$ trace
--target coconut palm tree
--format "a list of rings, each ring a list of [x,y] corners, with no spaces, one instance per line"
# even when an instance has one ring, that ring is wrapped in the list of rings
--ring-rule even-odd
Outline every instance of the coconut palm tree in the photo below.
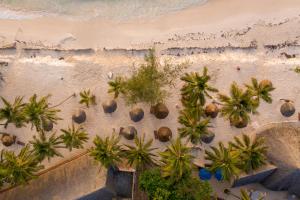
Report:
[[[180,115],[178,119],[178,122],[184,126],[180,128],[178,128],[178,130],[180,137],[188,137],[190,141],[194,144],[198,144],[202,142],[201,141],[200,139],[202,135],[209,134],[209,132],[208,128],[210,127],[209,122],[210,124],[210,120],[209,118],[203,119],[201,121],[201,116],[203,115],[203,111],[193,108],[186,108],[180,112]]]
[[[146,167],[148,166],[152,166],[154,164],[156,155],[153,153],[151,152],[157,148],[151,148],[151,147],[153,140],[151,139],[146,142],[145,143],[145,138],[144,134],[143,136],[139,138],[137,137],[136,136],[134,140],[135,146],[128,145],[124,145],[126,148],[124,152],[127,159],[130,166],[132,166],[138,170],[142,170]]]
[[[64,148],[65,147],[61,145],[63,142],[61,138],[62,137],[56,137],[55,133],[54,133],[48,138],[45,133],[45,132],[42,131],[38,133],[38,137],[34,136],[33,139],[33,141],[30,141],[30,145],[31,143],[33,147],[33,152],[37,158],[39,162],[42,162],[46,157],[49,161],[52,157],[57,156],[63,157],[61,153],[57,150],[60,148]]]
[[[223,105],[221,109],[221,115],[227,119],[229,119],[231,124],[239,128],[245,127],[249,121],[250,119],[250,114],[257,114],[256,110],[259,104],[259,102],[255,97],[254,99],[252,94],[249,90],[245,90],[245,91],[241,88],[234,82],[233,82],[230,89],[230,96],[219,94],[218,96]]]
[[[252,170],[256,170],[257,169],[261,166],[265,164],[267,150],[267,146],[265,146],[263,137],[256,138],[251,141],[251,140],[249,136],[244,134],[242,137],[242,141],[240,138],[236,137],[234,138],[234,142],[230,142],[230,146],[231,145],[233,150],[238,152],[241,159],[241,169],[248,173]]]
[[[95,160],[99,162],[106,168],[113,167],[113,168],[117,167],[118,163],[120,163],[122,158],[123,158],[123,154],[122,149],[120,144],[119,146],[120,138],[121,137],[115,137],[117,136],[113,135],[110,137],[106,137],[103,139],[98,136],[96,136],[93,142],[94,144],[90,151],[90,156],[92,156]]]
[[[6,170],[2,172],[8,175],[5,181],[13,185],[26,183],[29,180],[35,178],[38,171],[44,168],[43,167],[40,163],[39,163],[34,155],[30,149],[29,145],[25,145],[27,146],[23,147],[19,154],[17,155],[12,151],[3,151],[3,162],[2,167]]]
[[[3,104],[4,102],[4,107],[2,108],[0,108],[0,120],[6,120],[4,124],[3,124],[6,129],[9,123],[12,123],[18,128],[25,126],[26,120],[23,110],[24,109],[25,103],[23,103],[23,97],[16,97],[13,104],[12,104],[5,99],[6,98],[1,97]]]
[[[212,86],[208,85],[208,83],[211,78],[208,74],[208,68],[204,67],[202,76],[196,72],[188,73],[190,74],[187,73],[182,77],[181,78],[185,83],[181,90],[181,93],[184,99],[188,99],[188,101],[191,101],[194,105],[196,104],[205,105],[206,99],[205,101],[205,97],[207,97],[212,98],[209,92],[218,92],[218,90]]]
[[[228,181],[238,176],[240,172],[239,165],[240,164],[239,153],[236,152],[231,150],[231,147],[227,148],[224,147],[223,143],[220,142],[218,148],[213,146],[211,146],[211,151],[205,150],[205,159],[210,161],[209,165],[209,169],[213,172],[217,172],[215,171],[220,170],[222,171],[222,176],[223,180],[228,180]]]
[[[276,89],[272,86],[272,85],[271,81],[268,80],[264,80],[259,83],[258,82],[256,78],[252,78],[251,81],[251,85],[247,84],[245,84],[245,85],[250,92],[259,100],[262,99],[266,102],[268,103],[272,103],[272,100],[270,92]]]
[[[172,141],[170,145],[168,146],[166,151],[160,153],[162,165],[161,170],[162,168],[162,175],[165,177],[169,177],[175,181],[178,181],[182,179],[185,175],[189,175],[191,172],[192,166],[191,162],[193,157],[191,154],[191,148],[190,148],[186,146],[181,142],[180,138],[176,138],[178,139]]]
[[[119,94],[125,93],[124,92],[124,81],[122,77],[119,76],[117,77],[112,81],[109,81],[108,84],[109,84],[109,88],[108,93],[112,93],[114,94],[114,98],[118,98]]]
[[[61,120],[61,118],[57,117],[57,113],[61,111],[53,107],[49,107],[48,99],[50,95],[42,97],[38,101],[36,93],[29,99],[29,103],[27,103],[24,109],[24,114],[26,115],[27,121],[31,123],[32,124],[32,128],[35,127],[37,131],[41,131],[43,129],[42,124],[43,126],[43,121],[46,120],[55,124],[56,124],[58,120]]]
[[[75,128],[74,124],[72,124],[72,127],[68,127],[68,129],[61,129],[61,130],[64,134],[60,136],[62,140],[65,145],[71,152],[73,148],[74,148],[78,149],[83,148],[83,143],[87,142],[88,140],[88,135],[84,128],[82,127]]]
[[[90,90],[85,90],[81,92],[80,93],[80,98],[81,98],[79,102],[81,104],[85,104],[87,108],[88,106],[88,109],[90,105],[96,105],[96,99],[95,95],[91,94]]]

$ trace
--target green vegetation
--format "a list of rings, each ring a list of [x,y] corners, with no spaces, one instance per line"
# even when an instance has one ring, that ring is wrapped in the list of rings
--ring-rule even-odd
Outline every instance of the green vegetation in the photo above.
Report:
[[[251,141],[251,140],[248,135],[243,135],[242,140],[237,137],[234,138],[234,142],[229,142],[232,147],[233,151],[237,151],[239,155],[241,161],[241,165],[240,168],[247,173],[253,170],[255,170],[265,164],[267,149],[267,148],[264,143],[264,138],[260,137],[261,138],[256,138]]]
[[[151,166],[154,164],[156,155],[151,152],[157,148],[151,148],[152,143],[153,141],[152,139],[145,142],[145,137],[143,136],[139,138],[137,137],[136,136],[134,140],[135,146],[127,145],[124,146],[128,148],[126,148],[124,154],[125,152],[125,157],[126,157],[130,166],[134,166],[137,170],[144,170],[146,166]]]
[[[239,164],[240,161],[238,152],[232,151],[230,145],[227,149],[222,143],[219,143],[219,147],[218,148],[213,146],[211,146],[211,151],[205,150],[205,155],[206,153],[205,159],[210,161],[209,166],[209,170],[213,171],[211,172],[216,172],[217,170],[221,170],[222,172],[223,179],[228,181],[232,179],[232,177],[236,178],[239,174],[240,173]]]
[[[248,85],[246,84],[247,89],[251,92],[253,96],[259,100],[262,99],[266,102],[268,103],[272,103],[272,100],[270,92],[276,89],[273,87],[271,82],[267,80],[264,80],[259,83],[258,82],[256,78],[252,78],[252,85]]]
[[[16,97],[13,104],[9,103],[5,98],[1,97],[3,104],[4,102],[4,107],[2,108],[0,108],[0,120],[6,120],[4,124],[4,126],[6,129],[9,123],[13,123],[17,128],[21,128],[21,127],[25,126],[26,117],[25,116],[23,112],[24,107],[25,105],[23,102],[23,97]]]
[[[250,114],[255,114],[257,113],[256,109],[257,109],[259,105],[259,101],[258,100],[253,98],[253,94],[248,90],[244,90],[240,87],[234,82],[231,86],[230,91],[230,96],[219,94],[219,98],[223,105],[221,109],[221,115],[230,121],[232,125],[236,126],[240,126],[247,125],[250,119]]]
[[[181,137],[188,137],[190,141],[194,144],[198,144],[202,142],[201,141],[200,139],[202,135],[208,134],[209,132],[208,128],[210,127],[210,119],[208,118],[201,119],[203,114],[203,110],[202,108],[198,108],[188,107],[181,111],[180,110],[180,115],[178,119],[178,122],[184,126],[177,129],[180,136]]]
[[[198,105],[204,106],[206,102],[205,96],[206,97],[212,98],[209,93],[210,92],[218,92],[218,90],[212,86],[208,85],[208,81],[212,78],[208,75],[208,71],[206,67],[204,67],[202,76],[201,74],[200,76],[197,72],[187,73],[182,77],[181,78],[185,83],[181,90],[181,94],[183,99],[183,103],[186,107],[186,102],[190,103],[194,106],[200,104]]]
[[[300,66],[297,66],[292,70],[296,73],[300,73]]]
[[[110,136],[112,137],[106,137],[103,139],[98,136],[97,135],[93,142],[94,143],[94,147],[92,147],[90,151],[90,155],[97,161],[101,163],[104,167],[108,168],[111,167],[115,168],[116,167],[119,162],[120,164],[122,157],[123,159],[123,154],[121,146],[119,144],[120,138],[115,136],[115,135]]]
[[[270,92],[276,89],[272,86],[272,82],[268,80],[262,80],[259,84],[256,78],[252,78],[251,86],[245,83],[246,89],[240,88],[234,81],[231,85],[230,92],[230,96],[225,95],[220,93],[218,96],[223,105],[221,109],[221,115],[230,121],[231,125],[235,126],[238,128],[243,128],[247,125],[250,120],[250,114],[257,114],[257,108],[259,107],[261,98],[268,103],[272,103],[272,100]]]
[[[63,142],[60,137],[57,137],[54,132],[49,138],[48,138],[44,132],[42,131],[38,133],[38,137],[34,136],[33,139],[34,140],[29,142],[33,145],[33,150],[34,154],[39,162],[43,161],[46,157],[49,161],[52,157],[57,156],[63,157],[61,153],[58,152],[58,149],[64,147],[60,145],[63,143]]]
[[[144,171],[139,178],[139,185],[140,189],[146,192],[150,200],[210,200],[212,193],[212,189],[209,183],[200,180],[191,176],[187,176],[183,179],[180,179],[178,182],[174,183],[173,180],[167,177],[163,177],[159,168],[155,168],[153,169]]]
[[[30,149],[29,145],[23,147],[20,153],[17,156],[14,152],[5,150],[1,152],[0,173],[0,182],[1,184],[6,183],[13,185],[21,184],[25,184],[26,183],[31,179],[36,178],[36,175],[39,170],[43,169],[43,166],[39,164],[39,163],[33,153]]]
[[[65,147],[69,149],[69,151],[72,151],[73,147],[74,148],[78,149],[83,148],[83,143],[88,141],[88,135],[86,131],[81,126],[77,128],[76,129],[73,123],[72,126],[73,127],[68,127],[68,129],[61,129],[61,130],[64,134],[60,136],[62,140],[65,145]]]
[[[108,83],[110,87],[108,91],[110,93],[114,93],[115,99],[121,94],[124,99],[128,105],[133,105],[142,102],[152,105],[163,102],[169,94],[167,89],[165,87],[173,86],[173,82],[178,76],[182,70],[188,66],[188,62],[173,66],[168,62],[165,62],[162,66],[155,55],[154,49],[151,49],[148,55],[145,56],[145,63],[140,65],[133,73],[130,77],[117,77],[112,81]]]
[[[58,120],[61,120],[61,118],[57,117],[57,113],[61,111],[60,110],[53,108],[50,107],[48,101],[50,95],[42,97],[41,97],[38,101],[36,93],[29,99],[29,103],[26,104],[24,109],[24,113],[26,117],[28,122],[32,123],[32,128],[35,127],[37,131],[39,131],[43,130],[43,129],[42,125],[44,120],[46,120],[56,124]]]
[[[264,143],[264,138],[256,138],[252,142],[248,135],[243,135],[242,140],[236,137],[234,138],[234,142],[230,142],[227,148],[220,142],[218,148],[212,146],[210,152],[209,150],[205,150],[206,155],[205,159],[209,161],[208,167],[213,173],[217,170],[222,170],[222,175],[224,180],[230,180],[237,177],[242,172],[248,173],[266,164],[266,158],[267,148]]]
[[[179,181],[182,177],[190,175],[192,168],[192,164],[191,162],[193,157],[190,153],[191,149],[187,147],[181,142],[180,138],[177,138],[174,142],[173,140],[169,146],[168,146],[166,151],[160,153],[161,158],[162,166],[161,168],[163,177],[169,177],[175,181]]]
[[[80,98],[81,98],[79,102],[81,104],[85,104],[85,106],[89,108],[90,105],[96,105],[96,96],[92,94],[91,94],[90,90],[85,90],[81,92],[80,93]]]

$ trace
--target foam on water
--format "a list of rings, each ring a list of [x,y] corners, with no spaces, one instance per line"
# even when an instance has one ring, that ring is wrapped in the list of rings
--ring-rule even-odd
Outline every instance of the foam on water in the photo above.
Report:
[[[32,18],[47,15],[60,15],[69,17],[73,19],[88,19],[96,17],[118,20],[125,20],[135,18],[151,17],[187,8],[194,5],[206,4],[207,0],[0,0],[0,19],[17,19]]]

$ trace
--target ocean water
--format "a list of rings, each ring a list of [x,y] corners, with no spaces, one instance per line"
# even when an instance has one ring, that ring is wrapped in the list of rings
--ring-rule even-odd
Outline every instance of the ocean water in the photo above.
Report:
[[[68,17],[71,19],[88,19],[98,17],[116,20],[125,20],[135,18],[151,17],[187,8],[196,5],[200,5],[206,3],[207,0],[0,0],[0,19],[14,19],[33,18],[48,15],[56,15]]]

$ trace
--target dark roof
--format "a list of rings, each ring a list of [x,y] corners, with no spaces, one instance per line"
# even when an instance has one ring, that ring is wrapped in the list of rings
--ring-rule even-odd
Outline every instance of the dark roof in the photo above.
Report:
[[[103,188],[102,188],[94,192],[82,197],[76,200],[111,200],[115,197],[114,193],[105,187]]]
[[[274,125],[258,133],[258,137],[264,137],[267,145],[269,148],[267,156],[269,161],[270,161],[279,168],[276,171],[262,182],[264,186],[272,190],[285,190],[300,197],[300,128],[299,123],[294,123],[289,122],[285,123],[275,124]]]

